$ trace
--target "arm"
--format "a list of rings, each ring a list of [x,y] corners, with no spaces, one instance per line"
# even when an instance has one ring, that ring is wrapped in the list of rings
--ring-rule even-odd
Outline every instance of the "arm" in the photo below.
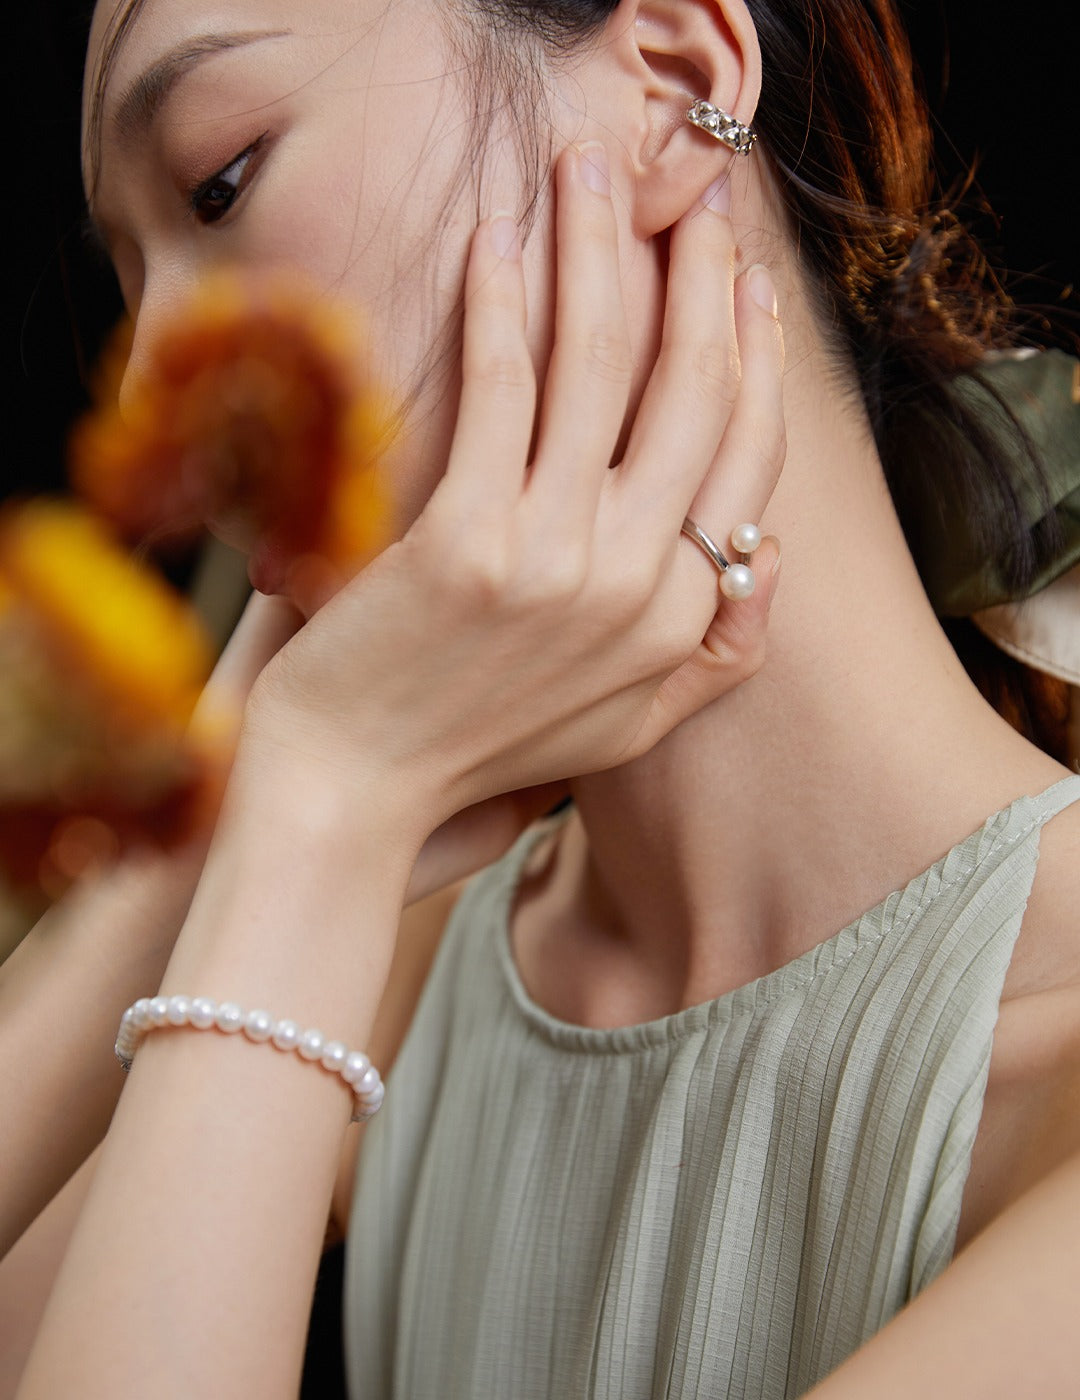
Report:
[[[1075,1155],[1007,1209],[953,1261],[946,1271],[878,1334],[810,1393],[807,1400],[912,1400],[1015,1400],[1019,1396],[1039,1396],[1043,1400],[1069,1400],[1077,1391],[1077,1324],[1080,1308],[1080,1157]]]
[[[6,1400],[14,1396],[35,1335],[88,1190],[98,1154],[93,1152],[14,1244],[0,1263],[0,1397]],[[414,903],[404,912],[386,990],[372,1032],[369,1053],[384,1074],[391,1069],[412,1018],[424,981],[458,892],[453,886]],[[363,1139],[364,1125],[357,1125],[346,1135],[337,1172],[327,1243],[340,1241],[346,1232],[354,1184],[356,1158]],[[116,1078],[120,1070],[111,1056],[110,1069]],[[114,1092],[108,1110],[110,1116],[117,1097]]]
[[[97,1159],[97,1153],[91,1153],[62,1189],[58,1192],[11,1248],[0,1264],[0,1400],[11,1400],[16,1393],[27,1358],[88,1188]]]
[[[965,1188],[966,1243],[943,1273],[879,1333],[809,1393],[816,1400],[848,1400],[869,1395],[881,1400],[917,1396],[930,1400],[1000,1400],[1037,1395],[1042,1400],[1070,1400],[1078,1391],[1080,1284],[1080,952],[1076,911],[1080,890],[1080,812],[1074,806],[1043,829],[1038,871],[1010,975],[1017,981],[1000,1008],[990,1072],[990,1094],[997,1079],[998,1116],[980,1126],[975,1160]],[[980,1139],[989,1133],[980,1166]]]
[[[3,1171],[0,1180],[0,1253],[1,1257],[103,1137],[123,1082],[112,1051],[116,1019],[133,998],[158,985],[195,887],[207,843],[203,836],[179,852],[137,851],[111,868],[83,882],[49,910],[0,969],[0,1120],[4,1125]],[[249,609],[218,666],[202,703],[211,707],[239,706],[262,666],[295,628],[295,614],[279,600],[260,599]]]
[[[297,1018],[359,1048],[370,1042],[413,861],[429,833],[454,814],[501,791],[553,780],[641,754],[683,717],[755,670],[771,587],[766,546],[763,586],[749,603],[717,607],[716,578],[697,550],[679,545],[679,525],[700,493],[721,520],[757,517],[771,491],[779,459],[779,333],[773,318],[720,278],[705,278],[717,297],[704,298],[690,268],[733,266],[730,223],[711,212],[686,220],[674,237],[670,333],[619,472],[608,470],[629,390],[588,348],[622,343],[611,205],[581,184],[573,157],[559,166],[560,285],[556,341],[538,450],[526,475],[533,398],[519,262],[498,256],[483,226],[469,267],[463,400],[447,474],[416,527],[326,605],[263,673],[254,691],[218,829],[161,990],[213,995]],[[295,1395],[307,1312],[351,1098],[338,1078],[236,1036],[155,1030],[140,1051],[23,1381],[23,1396],[132,1394],[152,1375],[157,1393]],[[747,362],[734,412],[702,369],[737,326]],[[777,425],[773,450],[750,452],[745,435],[764,421]]]
[[[82,881],[47,912],[0,968],[0,1118],[5,1128],[0,1187],[0,1260],[104,1136],[124,1079],[111,1049],[120,1015],[138,996],[158,988],[205,859],[207,832],[181,850],[166,853],[147,848]],[[454,819],[428,841],[410,877],[409,903],[475,870],[504,851],[525,825],[558,799],[554,786],[498,798]],[[297,615],[282,600],[254,597],[214,672],[201,705],[220,714],[238,713],[258,672],[295,630]]]

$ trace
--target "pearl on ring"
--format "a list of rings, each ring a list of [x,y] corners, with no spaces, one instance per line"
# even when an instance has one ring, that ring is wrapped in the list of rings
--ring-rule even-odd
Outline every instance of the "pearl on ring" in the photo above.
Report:
[[[731,542],[734,552],[742,554],[751,554],[760,546],[762,537],[759,527],[752,523],[744,523],[735,527],[731,534]]]
[[[739,563],[731,563],[726,570],[721,573],[719,579],[719,587],[722,594],[730,600],[743,600],[748,598],[754,593],[755,579],[752,570],[746,565]]]
[[[712,562],[719,574],[719,587],[722,594],[730,600],[740,600],[750,597],[754,590],[755,582],[753,572],[746,564],[730,562],[706,531],[691,517],[687,515],[681,527],[681,532],[693,540]],[[732,538],[747,543],[755,538],[760,544],[760,533],[754,525],[740,525],[732,533]]]

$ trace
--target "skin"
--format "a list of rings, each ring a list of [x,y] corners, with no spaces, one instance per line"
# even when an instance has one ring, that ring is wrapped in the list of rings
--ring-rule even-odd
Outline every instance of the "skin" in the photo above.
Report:
[[[648,1019],[715,996],[803,953],[911,878],[1018,793],[1041,791],[1064,773],[990,712],[967,681],[930,613],[896,523],[866,422],[809,307],[765,161],[735,159],[680,123],[688,89],[751,121],[761,65],[752,24],[736,0],[626,0],[598,43],[551,77],[555,149],[572,140],[520,264],[463,199],[446,206],[447,177],[465,146],[450,50],[424,5],[328,4],[305,7],[305,31],[208,58],[175,89],[149,136],[123,147],[107,129],[93,199],[139,325],[132,376],[152,327],[195,277],[217,261],[301,262],[325,286],[365,304],[394,382],[408,387],[468,268],[461,399],[428,380],[392,464],[407,534],[269,661],[255,683],[225,809],[162,985],[279,1007],[369,1045],[393,959],[398,916],[418,853],[441,824],[502,792],[575,774],[576,815],[522,890],[511,936],[527,990],[554,1015],[598,1027]],[[219,1036],[150,1037],[118,1111],[20,1394],[126,1393],[151,1363],[176,1392],[290,1393],[347,1111],[338,1086],[266,1053],[224,1052]],[[1076,1104],[1080,1082],[1079,818],[1073,808],[1047,826],[1034,894],[1009,976],[960,1235],[976,1241],[918,1302],[819,1389],[822,1399],[871,1394],[1005,1395],[1024,1327],[1041,1331],[1023,1366],[1041,1395],[1068,1394],[1080,1192]],[[759,671],[766,597],[718,610],[711,566],[677,531],[687,508],[720,538],[738,520],[760,518],[785,541],[784,583]],[[178,185],[212,175],[260,133],[276,137],[228,218],[206,229],[179,213]],[[150,3],[112,75],[115,92],[174,41],[210,26],[202,5]],[[523,192],[503,133],[495,130],[482,184],[485,210],[518,209]],[[212,28],[283,27],[296,8],[253,0],[214,7]],[[781,409],[779,327],[751,295],[748,268],[769,263],[788,346]],[[545,387],[528,485],[522,489],[538,378]],[[434,262],[416,259],[436,210],[443,233]],[[718,178],[730,197],[730,218],[699,205]],[[589,187],[603,140],[613,199]],[[274,1278],[242,1270],[274,1238]],[[409,121],[397,105],[402,71],[411,75]],[[106,1268],[108,1305],[87,1304]],[[785,423],[788,460],[774,489]],[[197,1265],[214,1248],[213,1279]]]

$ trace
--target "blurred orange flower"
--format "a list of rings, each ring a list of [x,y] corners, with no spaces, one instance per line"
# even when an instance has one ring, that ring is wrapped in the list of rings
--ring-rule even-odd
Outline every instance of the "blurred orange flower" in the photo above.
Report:
[[[203,282],[189,304],[177,308],[141,355],[121,413],[118,396],[131,348],[130,331],[120,334],[106,359],[97,407],[76,429],[70,453],[76,488],[128,539],[187,534],[205,524],[252,554],[249,570],[256,585],[273,592],[295,579],[337,578],[355,571],[390,540],[392,508],[377,463],[392,434],[392,414],[374,385],[365,348],[345,314],[297,279],[220,274]],[[156,574],[135,564],[95,517],[67,503],[39,501],[0,509],[0,866],[17,884],[55,894],[82,869],[135,841],[178,841],[213,816],[227,762],[223,739],[192,730],[191,715],[210,666],[210,650],[192,613]]]
[[[211,740],[200,742],[187,727],[211,664],[211,651],[191,610],[158,576],[130,559],[99,522],[68,502],[38,500],[0,510],[0,863],[17,885],[39,885],[52,896],[88,862],[104,857],[132,839],[178,839],[191,830],[209,796],[208,782],[218,765]]]
[[[253,554],[252,579],[281,584],[290,563],[312,554],[349,573],[389,542],[390,505],[376,462],[391,432],[391,417],[368,372],[366,355],[352,324],[307,285],[280,275],[263,280],[221,273],[203,283],[187,306],[173,314],[149,348],[121,412],[116,399],[127,346],[114,349],[98,407],[77,429],[72,446],[72,475],[78,489],[129,536],[185,532],[203,522]]]

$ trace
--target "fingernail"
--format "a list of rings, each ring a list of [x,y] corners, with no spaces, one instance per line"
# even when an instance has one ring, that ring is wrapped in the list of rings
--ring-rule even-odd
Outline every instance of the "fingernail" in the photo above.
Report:
[[[500,259],[511,261],[520,261],[521,253],[520,235],[517,222],[509,213],[499,212],[492,216],[489,226],[489,236],[492,249]]]
[[[610,190],[609,167],[606,150],[601,142],[588,142],[578,148],[578,166],[583,183],[598,195],[607,196]]]
[[[763,264],[754,264],[747,273],[748,290],[755,303],[775,318],[779,314],[775,286],[768,270]]]
[[[702,205],[721,215],[726,215],[730,214],[731,199],[730,176],[726,174],[716,180],[706,191],[702,197]]]
[[[782,555],[780,540],[775,536],[770,535],[765,538],[774,546],[776,553],[774,561],[771,568],[771,574],[774,578],[780,570]]]

